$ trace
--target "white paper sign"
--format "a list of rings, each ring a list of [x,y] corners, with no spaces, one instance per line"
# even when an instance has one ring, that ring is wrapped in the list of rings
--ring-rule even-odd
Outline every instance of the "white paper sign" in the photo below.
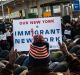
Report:
[[[64,34],[71,35],[71,30],[66,30],[65,29]]]
[[[2,40],[7,40],[7,37],[5,32],[3,35],[2,33]]]
[[[61,25],[61,18],[59,17],[50,17],[48,18],[41,18],[27,19],[13,20],[13,27],[14,41],[14,48],[18,50],[19,51],[28,51],[30,47],[30,43],[31,44],[33,40],[33,36],[39,34],[43,35],[46,42],[47,41],[48,41],[50,46],[48,47],[51,49],[59,49],[59,47],[58,42],[62,42],[62,38]]]

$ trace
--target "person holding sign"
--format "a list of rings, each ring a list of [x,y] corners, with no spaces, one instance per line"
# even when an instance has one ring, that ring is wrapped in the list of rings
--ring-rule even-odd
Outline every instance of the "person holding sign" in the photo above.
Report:
[[[42,35],[35,35],[33,38],[34,41],[33,42],[30,46],[29,55],[29,68],[30,70],[38,67],[48,67],[50,59],[49,58],[49,42],[48,44],[45,40],[44,42],[44,39]]]

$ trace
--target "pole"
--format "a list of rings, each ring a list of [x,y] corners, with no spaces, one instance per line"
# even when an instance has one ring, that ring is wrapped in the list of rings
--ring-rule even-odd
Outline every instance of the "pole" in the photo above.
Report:
[[[5,21],[4,10],[4,6],[2,2],[2,0],[1,1],[1,5],[2,9],[3,21],[4,22]]]
[[[71,15],[71,20],[73,17],[73,13],[72,2],[70,2],[71,9],[70,7]]]
[[[43,17],[41,15],[42,11],[40,5],[40,1],[38,0],[36,0],[36,3],[38,11],[38,18]]]
[[[10,7],[7,7],[9,19],[9,23],[10,21],[10,17],[11,11]]]

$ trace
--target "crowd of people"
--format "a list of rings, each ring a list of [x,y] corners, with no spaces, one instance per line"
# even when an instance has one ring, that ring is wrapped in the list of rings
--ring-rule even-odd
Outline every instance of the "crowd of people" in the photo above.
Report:
[[[30,48],[29,52],[17,52],[17,50],[14,50],[13,45],[13,32],[12,27],[6,27],[0,30],[0,75],[80,75],[80,19],[76,20],[78,21],[72,20],[70,23],[62,24],[62,27],[63,43],[58,43],[60,47],[60,49],[58,50],[51,50],[50,52],[49,47],[49,43],[45,41],[43,36],[41,35],[35,35],[33,38],[33,42],[30,46]]]

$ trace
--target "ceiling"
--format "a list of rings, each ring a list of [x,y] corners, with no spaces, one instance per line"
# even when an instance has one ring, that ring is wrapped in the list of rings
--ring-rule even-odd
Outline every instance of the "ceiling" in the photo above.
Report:
[[[12,7],[10,8],[14,9],[18,7],[21,7],[22,5],[27,4],[38,1],[39,0],[7,0],[7,1],[2,3],[4,3],[4,10],[5,14],[7,11],[7,7]],[[0,4],[0,15],[2,12],[1,8],[2,9],[1,5]],[[60,0],[51,0],[55,2],[56,1],[62,1]],[[47,1],[51,1],[49,0],[44,0]],[[63,1],[65,0],[61,0]],[[42,1],[43,3],[43,0]],[[69,0],[70,1],[72,0]],[[67,0],[67,1],[68,1],[68,0]]]

